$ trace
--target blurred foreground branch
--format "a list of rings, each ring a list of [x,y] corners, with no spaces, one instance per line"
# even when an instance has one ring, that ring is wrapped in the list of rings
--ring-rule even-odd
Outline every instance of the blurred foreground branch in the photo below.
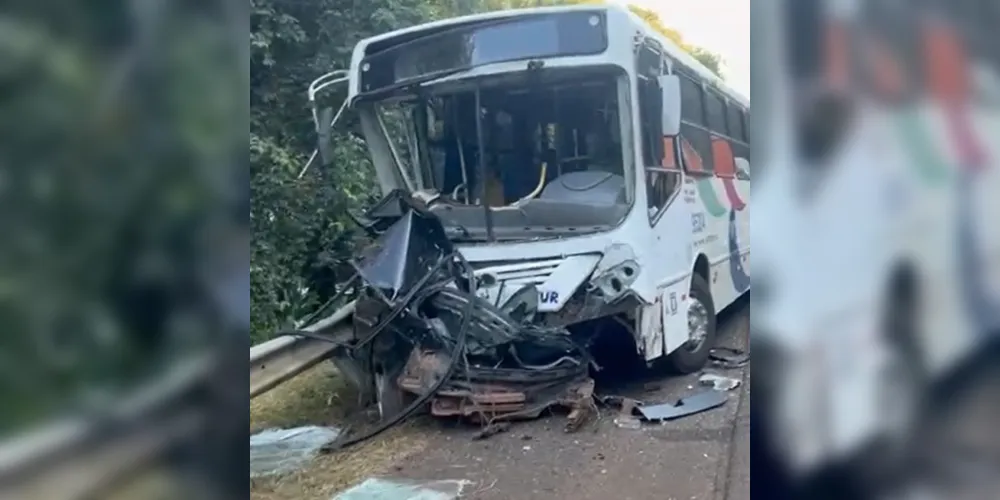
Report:
[[[247,387],[244,354],[249,348],[249,194],[246,121],[248,115],[245,18],[236,2],[191,3],[144,0],[91,5],[14,2],[0,17],[0,148],[0,287],[0,466],[0,498],[87,498],[146,464],[164,464],[172,476],[213,483],[209,497],[245,497],[246,397],[237,388]],[[237,474],[240,493],[225,490]],[[32,433],[27,425],[58,421]]]

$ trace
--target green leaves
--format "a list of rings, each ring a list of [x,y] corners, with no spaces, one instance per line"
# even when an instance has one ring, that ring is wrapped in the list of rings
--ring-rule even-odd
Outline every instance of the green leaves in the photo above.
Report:
[[[333,149],[335,160],[328,165],[312,168],[302,180],[296,179],[313,149],[316,140],[308,112],[305,91],[311,80],[330,70],[347,67],[355,43],[363,38],[454,14],[454,0],[381,0],[365,2],[342,0],[311,0],[305,1],[253,0],[251,26],[251,121],[250,140],[254,234],[251,279],[254,340],[261,340],[308,312],[311,306],[323,302],[332,281],[349,278],[349,262],[362,240],[346,211],[364,209],[378,194],[375,175],[364,144],[343,129],[335,130]],[[332,96],[335,101],[345,96]]]

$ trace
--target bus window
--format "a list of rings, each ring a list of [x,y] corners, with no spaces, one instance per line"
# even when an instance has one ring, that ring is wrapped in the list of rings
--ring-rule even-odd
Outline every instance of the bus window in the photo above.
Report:
[[[641,130],[643,167],[659,166],[662,158],[662,135],[661,131],[662,103],[662,97],[657,81],[662,69],[662,58],[659,52],[644,44],[637,55],[637,64],[639,76],[639,110]]]
[[[656,78],[663,73],[663,59],[660,53],[645,45],[641,49],[637,60],[639,75],[639,100],[638,105],[641,123],[642,159],[646,181],[647,203],[650,217],[655,219],[666,207],[678,185],[679,175],[675,164],[668,169],[664,165],[672,162],[664,161],[665,157],[672,157],[675,152],[665,149],[673,146],[674,142],[663,137],[662,122],[662,94]]]
[[[700,84],[685,75],[681,74],[681,83],[682,105],[682,119],[687,122],[699,125],[703,125],[706,123],[704,114],[703,95],[703,90]]]
[[[741,116],[742,130],[742,135],[740,139],[749,144],[750,140],[749,126],[751,122],[750,119],[749,113],[744,111],[739,112]]]
[[[725,104],[721,96],[711,90],[706,93],[706,109],[707,125],[709,130],[717,134],[723,135],[727,135]]]
[[[700,175],[712,172],[712,160],[711,137],[707,128],[706,108],[705,104],[706,92],[699,79],[690,77],[687,73],[681,73],[682,121],[682,139],[681,156],[686,170]]]
[[[741,115],[741,108],[739,104],[733,102],[729,102],[727,106],[728,137],[740,141],[746,141],[744,136],[743,123]]]

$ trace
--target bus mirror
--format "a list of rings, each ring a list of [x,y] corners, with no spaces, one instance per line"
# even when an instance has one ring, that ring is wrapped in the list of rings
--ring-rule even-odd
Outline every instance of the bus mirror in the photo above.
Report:
[[[313,118],[318,138],[317,155],[323,165],[329,164],[332,160],[331,141],[333,127],[347,108],[349,101],[346,97],[339,110],[334,114],[333,109],[325,107],[321,108],[319,104],[321,93],[327,92],[332,88],[348,82],[350,73],[346,70],[337,70],[320,76],[310,84],[308,91],[308,99],[312,109]],[[305,174],[309,167],[308,163],[300,176]]]
[[[662,134],[665,136],[676,136],[680,134],[681,118],[681,102],[680,79],[677,75],[662,75],[658,79],[662,97]]]
[[[316,124],[318,139],[318,150],[322,165],[328,165],[332,160],[332,155],[331,144],[333,121],[334,116],[332,108],[323,108],[316,112],[317,119]]]

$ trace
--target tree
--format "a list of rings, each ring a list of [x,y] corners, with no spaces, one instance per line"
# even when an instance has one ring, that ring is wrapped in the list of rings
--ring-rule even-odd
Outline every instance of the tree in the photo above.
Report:
[[[691,52],[694,58],[720,78],[724,78],[722,74],[723,59],[717,54],[713,53],[701,48],[694,48]]]
[[[305,2],[282,0],[251,0],[250,33],[251,57],[251,109],[250,140],[253,243],[251,273],[252,334],[255,340],[264,340],[325,301],[352,272],[348,262],[363,239],[346,213],[368,206],[377,193],[372,167],[362,140],[348,131],[349,127],[337,127],[333,141],[334,161],[310,170],[302,180],[297,178],[315,144],[315,136],[309,116],[305,90],[313,79],[329,71],[346,68],[355,44],[364,38],[445,17],[480,12],[484,7],[484,0],[374,0],[366,3],[352,0],[317,0]]]

